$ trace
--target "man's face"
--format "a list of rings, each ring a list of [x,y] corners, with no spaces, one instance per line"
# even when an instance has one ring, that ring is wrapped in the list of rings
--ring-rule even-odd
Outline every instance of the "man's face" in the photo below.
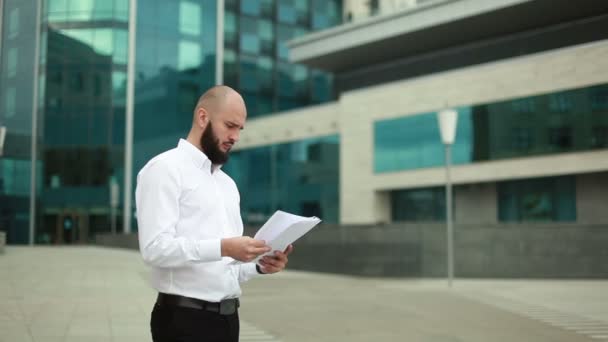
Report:
[[[234,108],[228,106],[226,111],[215,116],[216,120],[210,120],[205,128],[201,137],[201,146],[204,152],[213,164],[225,164],[229,157],[229,153],[233,146],[238,142],[240,135],[240,131],[244,128],[244,124],[246,119],[246,113],[243,106],[237,104]]]

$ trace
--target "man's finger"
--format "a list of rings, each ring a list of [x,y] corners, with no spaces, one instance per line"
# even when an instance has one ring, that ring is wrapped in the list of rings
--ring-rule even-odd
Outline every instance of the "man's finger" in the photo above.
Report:
[[[272,249],[268,246],[262,245],[264,246],[259,247],[255,247],[251,249],[251,253],[253,253],[259,255],[270,251]]]
[[[261,247],[266,246],[266,242],[264,240],[260,240],[252,239],[251,242],[252,245],[256,247]]]
[[[294,248],[293,249],[293,245],[290,244],[283,253],[286,255],[288,255],[292,252]]]
[[[267,266],[278,267],[279,265],[279,261],[273,258],[263,258],[261,261]]]

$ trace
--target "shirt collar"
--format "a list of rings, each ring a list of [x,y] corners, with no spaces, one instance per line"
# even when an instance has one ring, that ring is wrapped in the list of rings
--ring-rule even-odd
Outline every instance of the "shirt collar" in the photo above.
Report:
[[[184,139],[180,139],[178,143],[178,148],[188,154],[195,164],[197,168],[205,170],[210,170],[211,173],[213,173],[222,167],[221,163],[220,165],[213,164],[206,155],[205,153],[200,150],[195,146],[188,141]]]

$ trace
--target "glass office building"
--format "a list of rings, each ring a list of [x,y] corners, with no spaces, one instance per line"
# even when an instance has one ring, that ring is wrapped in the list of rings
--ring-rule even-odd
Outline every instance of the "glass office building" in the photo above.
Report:
[[[333,133],[340,136],[340,223],[369,225],[396,223],[400,225],[437,224],[446,220],[445,184],[446,180],[444,146],[440,137],[437,112],[449,106],[458,112],[455,141],[451,148],[454,214],[456,223],[471,227],[525,226],[537,224],[569,226],[605,226],[608,220],[602,205],[608,182],[608,85],[604,62],[608,36],[606,32],[608,4],[601,2],[590,2],[582,5],[563,0],[549,2],[527,1],[518,2],[496,1],[484,8],[466,1],[412,1],[397,9],[393,1],[345,2],[343,15],[353,21],[318,34],[309,34],[290,43],[292,61],[332,72],[338,99],[332,103],[331,112],[310,108],[300,111],[297,115],[314,117],[316,127],[337,126]],[[276,117],[262,118],[268,127],[277,127],[284,122]],[[543,20],[526,16],[535,11],[543,14]],[[293,122],[309,125],[294,115]],[[264,142],[263,131],[256,143]]]
[[[125,172],[130,172],[133,180],[139,169],[153,156],[176,145],[189,129],[193,107],[202,91],[217,83],[228,84],[243,93],[252,118],[331,100],[333,96],[332,75],[287,61],[285,42],[298,35],[338,24],[341,16],[341,1],[300,0],[274,1],[145,0],[137,2],[135,38],[132,167],[126,166],[127,106],[130,0],[0,0],[2,19],[0,29],[0,125],[8,129],[0,162],[0,230],[6,231],[8,243],[56,243],[87,242],[97,233],[123,230],[123,210],[135,207],[123,204],[125,191],[134,190],[134,184],[125,184]],[[326,144],[304,143],[298,151],[311,150],[294,158],[315,158],[315,148],[334,151],[336,139],[330,138]],[[335,206],[335,202],[309,203],[311,195],[303,195],[302,204],[309,212],[332,211],[322,206]],[[217,78],[219,65],[223,71],[223,80]],[[127,221],[133,231],[136,223],[132,219]],[[330,168],[337,179],[337,165]],[[235,165],[246,157],[235,158]],[[280,145],[277,150],[291,149]],[[301,179],[311,176],[303,172]]]

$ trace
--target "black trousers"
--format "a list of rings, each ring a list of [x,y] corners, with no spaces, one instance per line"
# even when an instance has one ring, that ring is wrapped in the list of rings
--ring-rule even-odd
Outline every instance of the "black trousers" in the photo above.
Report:
[[[153,342],[238,342],[239,338],[239,322],[238,311],[231,315],[222,315],[218,313],[209,311],[175,306],[155,304],[151,317],[151,330]]]

